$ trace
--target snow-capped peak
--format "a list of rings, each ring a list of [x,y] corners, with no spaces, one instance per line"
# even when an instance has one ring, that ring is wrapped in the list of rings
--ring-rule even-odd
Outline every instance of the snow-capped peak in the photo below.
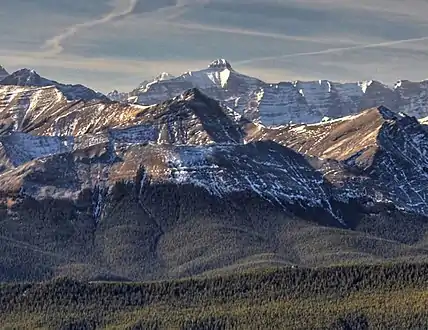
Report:
[[[24,68],[13,73],[3,80],[3,84],[10,84],[24,86],[41,86],[54,85],[54,82],[47,84],[46,82],[50,80],[42,78],[35,70]]]
[[[402,82],[404,81],[400,80],[398,81],[394,84],[394,89],[400,88],[402,86]]]
[[[162,72],[152,80],[146,81],[148,80],[141,82],[137,88],[137,89],[144,92],[145,91],[147,91],[150,87],[150,86],[159,82],[170,80],[174,79],[176,77],[166,72]]]
[[[211,68],[220,69],[224,70],[227,69],[231,71],[233,70],[231,65],[226,59],[220,58],[222,59],[217,59],[211,62],[208,67]]]
[[[373,80],[370,80],[366,81],[362,81],[358,82],[358,84],[361,88],[363,93],[366,93],[367,89],[373,82]]]
[[[158,75],[155,79],[155,81],[160,81],[167,80],[175,78],[175,76],[170,74],[171,73],[163,72],[162,73]]]
[[[85,86],[78,84],[75,85],[71,84],[65,84],[52,80],[42,77],[34,70],[26,68],[14,72],[6,77],[0,81],[0,85],[7,86],[13,85],[16,86],[22,86],[41,87],[54,86],[64,94],[68,100],[94,100],[94,99],[107,101],[109,99],[102,94],[95,91]]]
[[[394,84],[393,89],[395,90],[401,88],[407,88],[412,85],[414,85],[414,82],[410,81],[406,79],[404,80],[399,80]],[[419,82],[422,83],[422,82],[423,81]]]

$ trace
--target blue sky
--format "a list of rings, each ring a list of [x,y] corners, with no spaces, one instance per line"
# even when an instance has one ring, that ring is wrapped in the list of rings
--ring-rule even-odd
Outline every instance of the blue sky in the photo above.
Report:
[[[143,81],[165,71],[175,74],[206,67],[210,61],[219,58],[227,58],[236,70],[273,82],[300,79],[327,79],[344,81],[374,79],[390,83],[400,79],[420,80],[428,78],[428,1],[422,0],[189,0],[2,0],[0,14],[0,63],[10,71],[24,67],[33,68],[46,77],[69,83],[82,83],[104,92],[114,89],[128,91]]]

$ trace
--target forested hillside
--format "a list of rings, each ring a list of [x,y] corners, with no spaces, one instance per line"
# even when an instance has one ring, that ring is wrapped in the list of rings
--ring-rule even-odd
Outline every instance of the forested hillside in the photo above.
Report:
[[[6,284],[0,287],[0,328],[5,329],[189,329],[425,329],[428,325],[428,264],[382,264],[384,265],[346,266],[314,269],[298,268],[275,269],[242,273],[232,275],[189,279],[174,281],[139,283],[117,282],[80,282],[64,279],[35,284]]]

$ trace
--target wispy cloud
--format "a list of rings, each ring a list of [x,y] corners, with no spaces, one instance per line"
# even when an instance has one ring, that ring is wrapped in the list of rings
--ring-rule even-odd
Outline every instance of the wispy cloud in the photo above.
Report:
[[[165,70],[177,74],[185,71],[201,69],[216,57],[226,57],[238,71],[272,81],[300,78],[348,80],[370,79],[391,80],[404,78],[414,80],[424,79],[428,68],[428,35],[427,0],[421,0],[227,0],[74,0],[70,2],[48,0],[26,1],[25,12],[21,1],[5,1],[0,12],[0,28],[4,32],[1,39],[0,62],[10,71],[23,67],[34,68],[42,74],[59,81],[89,83],[95,88],[106,90],[117,88],[124,90]],[[21,29],[16,28],[16,17],[21,19]]]
[[[347,47],[330,48],[323,50],[311,52],[304,52],[288,54],[271,56],[255,58],[235,62],[236,65],[248,64],[258,62],[275,60],[306,56],[312,56],[353,51],[354,50],[360,50],[374,48],[378,48],[389,47],[402,44],[415,42],[426,41],[428,40],[428,36],[425,37],[405,39],[378,43],[359,45]]]
[[[322,44],[335,42],[341,44],[356,44],[356,41],[346,38],[342,38],[339,40],[335,38],[310,37],[294,35],[288,35],[284,33],[273,33],[260,31],[256,29],[252,30],[239,28],[235,27],[221,26],[215,26],[211,25],[188,22],[159,21],[155,24],[162,24],[177,28],[195,30],[199,31],[214,32],[218,32],[228,34],[233,34],[257,37],[267,38],[286,41],[298,41],[315,43]]]
[[[187,68],[192,69],[197,69],[208,64],[207,61],[190,59],[186,60],[153,60],[149,61],[145,60],[136,60],[125,58],[83,57],[85,56],[63,54],[62,56],[53,58],[42,56],[38,53],[25,52],[8,55],[0,53],[0,62],[7,63],[12,67],[50,67],[60,69],[74,69],[92,71],[116,73],[130,73],[137,74],[141,72],[152,74],[157,74],[161,71],[170,69],[174,72],[180,68],[186,70]]]
[[[426,21],[426,13],[428,9],[428,2],[425,0],[375,0],[377,1],[369,0],[361,0],[357,1],[353,0],[298,0],[299,4],[303,6],[323,8],[327,10],[333,10],[344,9],[348,11],[352,11],[358,13],[363,11],[377,14],[378,15],[387,15],[391,19],[404,18],[407,22],[410,19],[416,21]]]
[[[61,54],[64,50],[64,42],[71,37],[76,35],[86,29],[89,29],[115,21],[124,19],[134,14],[138,14],[139,19],[148,19],[153,23],[157,22],[157,14],[166,14],[163,18],[167,21],[177,18],[181,15],[186,12],[188,7],[202,5],[209,3],[210,0],[176,0],[164,2],[157,0],[156,5],[152,3],[141,0],[115,0],[116,4],[111,12],[105,14],[99,18],[76,24],[68,27],[61,33],[45,41],[42,47],[44,56],[53,56]],[[121,10],[118,8],[126,8]]]
[[[105,24],[115,19],[120,19],[124,18],[132,13],[138,3],[138,0],[123,0],[129,2],[128,7],[123,11],[117,12],[116,7],[112,12],[108,13],[100,18],[78,24],[68,27],[65,31],[58,35],[46,41],[43,47],[45,49],[46,55],[50,55],[52,56],[60,54],[64,50],[63,43],[64,41],[69,38],[76,34],[83,29],[95,27],[95,26]]]

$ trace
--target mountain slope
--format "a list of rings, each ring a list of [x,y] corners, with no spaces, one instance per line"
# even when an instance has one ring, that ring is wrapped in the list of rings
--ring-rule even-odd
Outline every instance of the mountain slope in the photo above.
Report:
[[[134,135],[136,140],[143,130],[150,131],[154,139],[160,143],[204,144],[217,142],[222,143],[241,143],[243,139],[243,133],[239,124],[239,115],[228,109],[223,108],[218,102],[207,97],[196,89],[192,89],[173,99],[155,106],[142,106],[115,102],[89,101],[67,101],[62,93],[54,87],[35,88],[31,87],[2,86],[0,90],[0,123],[3,132],[10,132],[15,131],[43,135],[76,136],[88,133],[96,133],[117,128],[115,135]]]
[[[51,80],[41,77],[38,73],[33,70],[27,69],[21,69],[7,76],[0,80],[0,85],[15,86],[24,86],[41,87],[54,86],[64,94],[68,100],[80,100],[78,99],[87,100],[98,99],[106,101],[109,99],[102,94],[94,91],[89,88],[79,84],[78,85],[64,84]]]
[[[87,279],[104,274],[139,280],[190,276],[223,270],[232,272],[236,267],[253,268],[258,266],[287,265],[317,266],[348,262],[371,262],[385,260],[427,259],[426,241],[428,218],[426,157],[428,133],[416,119],[395,113],[384,107],[373,108],[354,116],[316,125],[299,125],[270,128],[250,121],[194,88],[158,105],[150,106],[98,101],[70,101],[55,87],[2,86],[0,90],[0,114],[2,129],[0,136],[0,244],[0,278],[4,280],[46,279],[65,274]]]
[[[6,245],[5,250],[14,249],[18,255],[28,250],[45,260],[35,275],[45,278],[54,275],[93,276],[107,272],[133,279],[149,279],[186,276],[244,263],[285,264],[314,265],[329,264],[348,260],[373,261],[387,258],[424,257],[426,251],[395,241],[389,241],[359,232],[349,233],[326,206],[329,196],[328,183],[321,184],[320,176],[303,159],[295,158],[294,153],[268,143],[244,146],[218,146],[207,149],[203,147],[133,146],[125,152],[118,151],[114,159],[109,156],[109,143],[103,143],[65,154],[29,162],[1,175],[2,196],[7,196],[4,202],[1,226],[1,241]],[[334,210],[347,218],[351,215],[361,219],[369,216],[376,223],[382,218],[381,204],[372,207],[374,214],[344,205],[340,206],[336,203]],[[427,229],[419,216],[406,214],[391,207],[389,217],[410,224],[418,222],[420,232]],[[16,259],[22,270],[13,272],[3,258],[4,278],[32,278],[26,267]],[[262,165],[266,158],[279,165]],[[273,147],[278,150],[273,154],[268,150]],[[390,235],[393,228],[382,235]]]
[[[343,187],[353,196],[371,196],[373,201],[381,201],[392,204],[401,209],[426,215],[428,211],[425,190],[428,178],[428,161],[426,156],[428,152],[428,137],[426,129],[414,118],[403,114],[398,115],[384,107],[380,107],[367,110],[357,115],[321,124],[288,126],[275,129],[253,126],[249,130],[248,141],[265,140],[274,140],[301,153],[325,159],[327,167],[321,162],[319,166],[328,180]],[[340,162],[333,166],[334,162]]]

